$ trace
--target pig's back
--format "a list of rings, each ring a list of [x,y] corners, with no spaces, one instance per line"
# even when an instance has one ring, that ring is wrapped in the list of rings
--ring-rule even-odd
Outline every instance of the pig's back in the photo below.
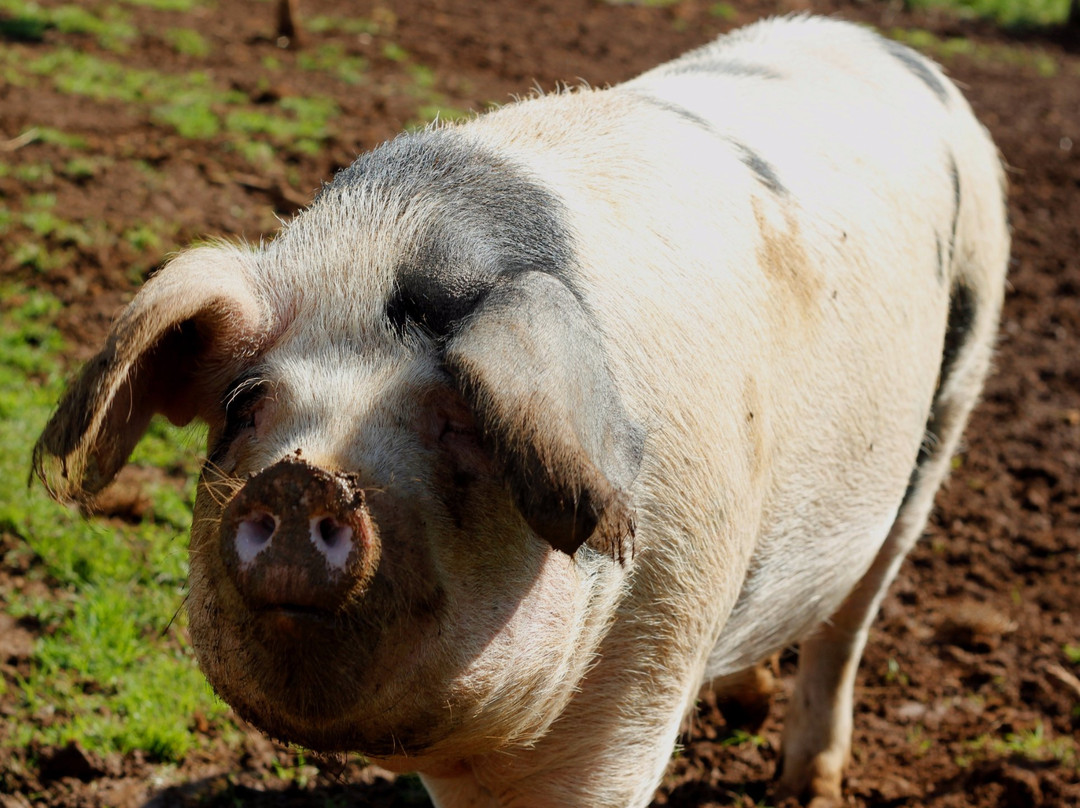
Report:
[[[565,204],[582,290],[604,333],[613,374],[631,413],[649,433],[635,495],[640,510],[639,547],[668,566],[694,554],[719,556],[707,569],[726,578],[719,585],[688,575],[685,585],[731,594],[719,611],[724,616],[740,591],[743,602],[724,634],[737,640],[714,658],[714,674],[736,669],[825,619],[868,567],[894,520],[920,447],[938,376],[951,290],[966,268],[953,257],[976,240],[963,227],[988,226],[995,251],[1005,242],[997,154],[960,95],[923,57],[849,25],[821,20],[768,21],[611,90],[547,96],[480,119],[470,127],[479,139],[514,156]],[[969,212],[959,215],[960,176]]]

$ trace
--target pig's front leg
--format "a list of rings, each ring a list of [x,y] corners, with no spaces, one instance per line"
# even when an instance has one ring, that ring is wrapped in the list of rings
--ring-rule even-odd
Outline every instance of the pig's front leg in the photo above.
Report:
[[[421,772],[421,778],[438,808],[639,808],[649,805],[670,759],[683,718],[695,695],[698,673],[691,664],[680,664],[676,653],[664,658],[662,649],[641,646],[639,660],[658,660],[651,670],[606,669],[603,661],[594,669],[563,716],[553,726],[550,732],[531,747],[499,751],[467,760],[458,765]]]

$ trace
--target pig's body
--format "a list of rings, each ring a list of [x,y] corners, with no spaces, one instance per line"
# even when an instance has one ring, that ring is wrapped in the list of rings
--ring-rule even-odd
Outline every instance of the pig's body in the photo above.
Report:
[[[210,423],[211,444],[192,533],[191,630],[203,667],[214,686],[241,714],[275,735],[322,749],[355,749],[421,773],[439,806],[646,805],[666,765],[680,721],[704,682],[734,676],[781,647],[803,639],[799,681],[786,724],[782,787],[823,801],[836,800],[849,747],[852,680],[869,622],[902,557],[918,535],[989,363],[1008,250],[1000,168],[993,146],[956,90],[923,58],[844,23],[798,19],[763,23],[609,91],[560,93],[513,105],[465,124],[398,139],[344,171],[274,242],[256,251],[213,248],[185,253],[145,287],[62,405],[39,445],[38,467],[61,496],[93,493],[113,476],[153,412]]]

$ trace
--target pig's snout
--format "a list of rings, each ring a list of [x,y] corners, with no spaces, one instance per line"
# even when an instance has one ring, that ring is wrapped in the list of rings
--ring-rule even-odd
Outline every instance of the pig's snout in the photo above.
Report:
[[[352,476],[330,472],[292,456],[270,466],[247,481],[226,507],[221,522],[220,547],[226,571],[241,597],[252,611],[335,615],[351,597],[363,593],[378,564],[379,548],[362,490]]]

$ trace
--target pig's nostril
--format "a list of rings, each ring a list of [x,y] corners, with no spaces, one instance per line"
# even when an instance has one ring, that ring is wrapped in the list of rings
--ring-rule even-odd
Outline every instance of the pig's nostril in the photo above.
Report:
[[[312,540],[331,566],[344,569],[352,546],[353,531],[351,527],[338,521],[331,517],[328,516],[311,520],[311,536]]]
[[[249,516],[238,524],[236,536],[236,545],[237,553],[242,564],[248,564],[268,545],[277,527],[277,520],[273,515],[266,513],[260,513]]]
[[[321,519],[318,523],[318,531],[324,543],[327,547],[333,547],[340,537],[343,526],[339,525],[336,521],[328,517]]]

